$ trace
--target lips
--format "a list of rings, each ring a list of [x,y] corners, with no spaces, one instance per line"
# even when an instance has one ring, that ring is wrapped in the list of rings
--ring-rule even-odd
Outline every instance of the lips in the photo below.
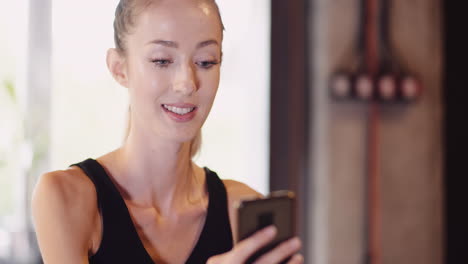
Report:
[[[163,104],[161,105],[163,110],[168,114],[170,118],[177,122],[186,122],[192,120],[194,117],[198,108],[195,105],[182,103],[183,104]]]
[[[191,112],[195,110],[196,107],[179,107],[163,104],[163,107],[167,110],[174,113],[181,115],[184,115]]]

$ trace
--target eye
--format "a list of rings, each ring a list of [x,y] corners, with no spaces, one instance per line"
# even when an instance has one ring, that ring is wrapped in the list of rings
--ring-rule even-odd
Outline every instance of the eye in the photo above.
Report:
[[[169,59],[154,59],[156,60],[152,60],[152,64],[153,63],[157,66],[163,68],[167,67],[174,61],[172,61]]]
[[[196,64],[202,68],[207,69],[208,69],[215,65],[219,64],[219,62],[214,60],[210,61],[204,61],[196,62]]]

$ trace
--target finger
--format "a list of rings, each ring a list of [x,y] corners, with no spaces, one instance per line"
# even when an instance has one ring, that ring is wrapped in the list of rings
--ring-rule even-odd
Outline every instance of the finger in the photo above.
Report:
[[[269,226],[255,233],[248,238],[243,240],[239,243],[237,245],[234,249],[236,257],[242,262],[246,260],[249,257],[255,252],[266,245],[276,236],[277,230],[275,226]]]
[[[299,254],[295,254],[289,261],[287,264],[302,264],[304,263],[304,259],[303,256]]]
[[[297,252],[300,249],[301,245],[301,241],[296,237],[282,243],[278,246],[269,252],[260,257],[255,263],[257,264],[278,263]]]
[[[210,257],[206,263],[207,264],[216,264],[221,263],[221,261],[223,257],[223,255],[220,255],[216,256]]]

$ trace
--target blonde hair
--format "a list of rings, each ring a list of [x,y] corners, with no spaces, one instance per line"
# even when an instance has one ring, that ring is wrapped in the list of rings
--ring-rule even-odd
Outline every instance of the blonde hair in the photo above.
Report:
[[[125,36],[129,33],[131,28],[135,25],[135,17],[143,10],[150,6],[156,0],[120,0],[116,8],[115,13],[115,17],[113,25],[114,29],[114,40],[116,48],[121,52],[125,52]],[[221,25],[222,31],[224,31],[224,25],[221,16],[219,8],[215,0],[205,0],[213,4],[216,11]]]
[[[114,29],[114,41],[116,49],[122,54],[125,54],[126,49],[125,40],[126,35],[130,33],[130,29],[135,26],[135,17],[143,10],[151,5],[155,0],[120,0],[115,11],[115,17],[113,25]],[[201,146],[202,138],[200,129],[190,143],[190,154],[192,158],[199,152]],[[124,139],[125,141],[130,133],[131,119],[131,109],[129,108],[127,119],[127,126]],[[215,0],[206,0],[213,4],[215,9],[217,12],[222,29],[224,32],[224,27],[218,5]]]

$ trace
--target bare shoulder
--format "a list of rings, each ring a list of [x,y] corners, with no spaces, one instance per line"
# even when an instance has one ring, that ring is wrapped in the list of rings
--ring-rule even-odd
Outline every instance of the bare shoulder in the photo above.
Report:
[[[73,167],[66,170],[55,171],[46,173],[40,176],[33,193],[33,206],[38,203],[44,200],[49,200],[47,201],[61,203],[64,205],[73,205],[71,204],[84,205],[96,201],[96,194],[94,186],[91,180],[79,169]]]
[[[236,243],[237,241],[237,211],[236,206],[241,200],[248,199],[262,198],[263,196],[258,192],[246,184],[238,181],[232,180],[222,180],[226,188],[228,197],[228,210],[233,238]]]
[[[33,219],[41,252],[46,263],[59,263],[66,257],[72,261],[71,263],[77,263],[87,256],[89,250],[92,246],[92,237],[95,230],[96,219],[98,219],[97,198],[96,192],[92,182],[79,168],[69,168],[71,169],[50,172],[42,175],[37,183],[33,194],[32,203],[32,209]],[[55,248],[62,248],[59,252]]]
[[[223,182],[226,188],[229,200],[234,201],[242,200],[243,199],[260,198],[263,196],[258,192],[246,184],[238,181],[232,180],[223,180]]]

